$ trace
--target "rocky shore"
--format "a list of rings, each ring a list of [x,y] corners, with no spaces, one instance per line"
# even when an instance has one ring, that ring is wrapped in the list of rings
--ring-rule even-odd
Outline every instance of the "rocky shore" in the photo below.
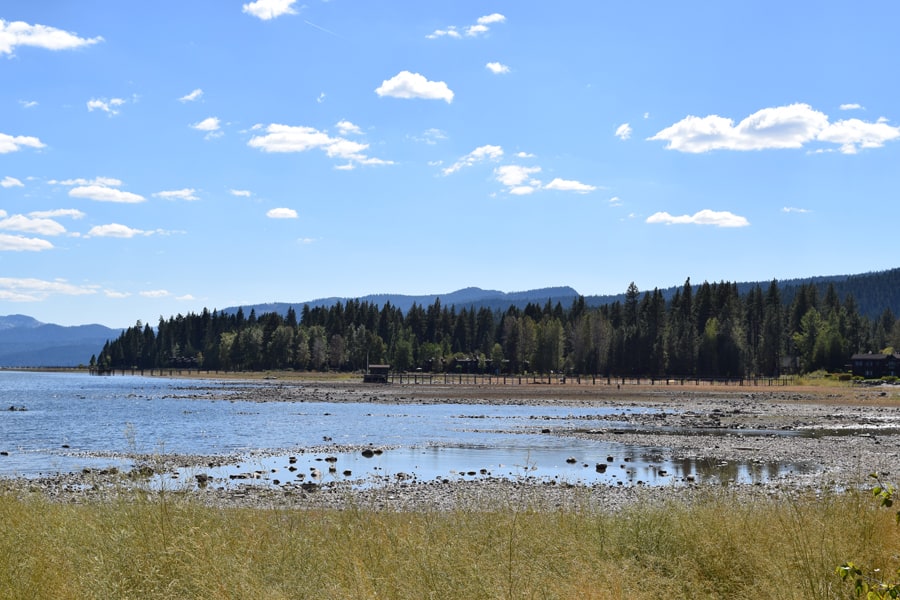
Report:
[[[892,386],[796,387],[763,387],[674,385],[634,386],[561,384],[557,385],[366,385],[353,383],[270,380],[242,386],[216,380],[198,390],[185,388],[185,396],[265,402],[361,402],[395,404],[482,404],[549,405],[605,408],[607,415],[583,420],[577,427],[543,428],[541,434],[607,440],[627,445],[663,448],[667,459],[805,464],[811,467],[774,477],[763,483],[718,482],[740,497],[779,497],[844,489],[864,484],[868,473],[877,471],[893,482],[900,478],[900,389]],[[95,502],[129,498],[136,490],[190,499],[216,506],[327,508],[361,507],[382,510],[414,510],[517,505],[542,508],[592,506],[614,511],[635,502],[650,503],[696,497],[710,486],[687,480],[668,486],[626,485],[577,485],[531,479],[526,475],[512,479],[489,476],[466,479],[419,480],[390,478],[322,482],[311,479],[271,485],[237,481],[223,487],[204,480],[204,468],[227,463],[232,457],[177,456],[131,457],[136,465],[131,471],[93,470],[36,479],[4,479],[0,486],[8,492],[41,494],[56,502]],[[187,480],[174,474],[193,467],[197,474]]]

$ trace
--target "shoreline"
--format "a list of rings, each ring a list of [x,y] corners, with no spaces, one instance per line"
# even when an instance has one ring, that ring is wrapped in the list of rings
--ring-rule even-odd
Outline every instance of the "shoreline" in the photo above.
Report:
[[[790,386],[769,388],[726,386],[623,386],[562,384],[499,386],[445,384],[380,385],[346,381],[255,379],[226,380],[211,378],[196,397],[261,402],[361,402],[377,404],[468,404],[622,408],[617,414],[598,418],[577,429],[546,429],[548,435],[611,441],[629,446],[665,448],[667,460],[733,461],[763,465],[781,463],[815,465],[814,469],[779,475],[763,483],[710,484],[688,482],[670,485],[583,485],[543,481],[526,477],[428,480],[380,480],[361,487],[339,482],[272,485],[248,484],[196,486],[193,481],[172,480],[170,492],[190,500],[218,507],[285,507],[319,509],[327,508],[368,507],[380,510],[444,510],[476,505],[487,506],[522,502],[547,507],[590,505],[614,511],[637,502],[690,501],[706,490],[724,487],[743,498],[780,498],[865,486],[868,473],[881,472],[893,482],[900,472],[891,472],[900,462],[900,386]],[[19,494],[36,494],[60,502],[108,502],[147,486],[127,472],[90,470],[36,479],[10,478],[0,479],[0,489]],[[156,458],[158,475],[193,464],[201,473],[204,465],[230,458],[174,455]],[[627,429],[613,428],[606,421],[627,422]],[[135,456],[136,466],[153,458]],[[255,384],[231,388],[231,381]],[[637,407],[654,409],[649,411],[624,410]]]

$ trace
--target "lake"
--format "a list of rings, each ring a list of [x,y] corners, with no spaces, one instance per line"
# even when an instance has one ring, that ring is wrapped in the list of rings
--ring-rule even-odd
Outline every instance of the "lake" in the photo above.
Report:
[[[585,420],[598,415],[648,411],[652,408],[479,405],[438,405],[314,402],[256,402],[221,399],[223,389],[244,389],[263,384],[251,382],[170,379],[134,376],[100,377],[81,374],[1,371],[0,376],[0,477],[36,477],[110,466],[132,468],[134,455],[177,454],[223,457],[225,465],[202,469],[220,481],[248,481],[271,485],[318,470],[327,474],[326,457],[336,461],[334,473],[323,477],[362,479],[408,477],[420,480],[485,477],[534,477],[558,482],[661,485],[695,481],[763,482],[805,468],[801,464],[672,460],[666,447],[630,446],[602,440],[584,440],[544,432],[583,428]],[[359,450],[365,446],[385,451],[367,458]],[[627,426],[609,420],[604,426]]]

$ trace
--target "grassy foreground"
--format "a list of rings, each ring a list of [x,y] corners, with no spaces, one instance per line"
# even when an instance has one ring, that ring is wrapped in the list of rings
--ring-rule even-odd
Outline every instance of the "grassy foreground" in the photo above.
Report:
[[[741,505],[729,492],[717,490],[704,494],[693,505],[639,506],[614,514],[587,505],[567,510],[522,506],[411,513],[369,510],[235,509],[210,508],[176,494],[134,495],[118,501],[85,505],[55,503],[39,497],[0,492],[0,598],[29,598],[255,598],[581,598],[850,598],[852,592],[833,572],[846,559],[895,573],[900,551],[900,533],[891,511],[880,510],[866,493],[780,501],[760,500]]]

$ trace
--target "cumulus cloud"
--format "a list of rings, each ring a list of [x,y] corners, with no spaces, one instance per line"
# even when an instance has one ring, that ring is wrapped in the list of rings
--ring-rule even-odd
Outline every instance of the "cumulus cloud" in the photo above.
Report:
[[[502,147],[494,145],[485,145],[475,149],[458,160],[452,165],[443,169],[442,172],[445,176],[453,173],[465,167],[468,167],[480,162],[487,160],[495,161],[501,159],[504,153]]]
[[[117,223],[113,223],[105,225],[95,226],[88,231],[87,237],[102,237],[125,238],[130,238],[139,236],[151,235],[155,233],[133,228]]]
[[[188,102],[192,102],[198,100],[202,97],[203,93],[202,89],[198,88],[187,94],[178,99],[183,103]]]
[[[541,167],[537,166],[531,167],[527,167],[519,165],[504,165],[494,169],[494,175],[496,180],[507,187],[507,192],[512,195],[527,195],[533,193],[542,187],[540,180],[531,178],[532,175],[541,171]]]
[[[33,302],[45,300],[49,297],[58,295],[67,296],[73,296],[88,295],[96,293],[96,288],[89,286],[77,286],[60,280],[48,281],[35,278],[10,278],[0,277],[0,300],[20,302]]]
[[[455,25],[451,25],[444,29],[438,29],[426,36],[429,39],[436,39],[444,37],[459,39],[463,37],[476,37],[484,35],[489,32],[491,25],[505,22],[506,17],[498,12],[480,17],[474,24],[472,24],[461,28],[464,33],[461,33],[459,27]]]
[[[79,178],[62,180],[51,180],[48,182],[52,185],[79,186],[93,185],[117,187],[121,186],[123,182],[119,179],[100,176],[92,179]]]
[[[790,213],[797,213],[804,214],[812,212],[808,209],[793,207],[783,207],[781,212]]]
[[[10,176],[5,176],[0,182],[0,187],[6,188],[17,187],[24,187],[24,184],[19,180],[15,178]]]
[[[448,103],[452,102],[454,94],[444,81],[430,81],[421,74],[404,70],[388,80],[384,80],[381,85],[375,90],[378,95],[406,99],[432,99],[443,100]]]
[[[609,199],[609,206],[614,207],[619,207],[623,205],[623,204],[622,200],[618,197],[614,196]]]
[[[296,219],[298,216],[296,210],[288,208],[275,208],[267,211],[266,216],[272,219]]]
[[[886,142],[900,137],[900,128],[891,126],[882,118],[874,123],[853,119],[830,123],[828,116],[806,104],[791,105],[763,109],[747,117],[735,125],[732,119],[714,115],[703,117],[689,116],[661,131],[648,140],[667,141],[667,149],[690,153],[699,153],[715,150],[754,150],[798,148],[815,141],[838,144],[841,153],[852,154],[863,148],[879,148]]]
[[[505,74],[510,72],[510,68],[508,66],[498,62],[489,62],[484,66],[494,74]]]
[[[82,218],[86,215],[82,211],[75,209],[54,209],[56,210],[40,211],[34,211],[28,214],[29,216],[37,218],[57,218],[68,217],[77,220]]]
[[[48,26],[37,24],[32,25],[21,21],[8,22],[0,19],[0,54],[13,54],[18,46],[34,47],[51,50],[69,50],[91,45],[103,41],[103,37],[81,38],[76,34]]]
[[[152,194],[155,197],[171,200],[195,201],[199,199],[196,195],[196,190],[192,188],[186,188],[178,190],[163,191]]]
[[[80,185],[71,189],[68,193],[70,197],[87,199],[102,202],[125,203],[131,204],[144,202],[146,198],[137,194],[121,190],[115,187],[111,187],[108,185],[94,183],[86,185]]]
[[[631,126],[627,123],[623,123],[617,128],[614,135],[622,140],[627,140],[631,137],[632,131]]]
[[[860,104],[856,103],[848,103],[846,104],[841,104],[839,108],[841,109],[839,110],[862,110],[863,108]]]
[[[44,236],[55,236],[64,234],[66,230],[63,226],[52,219],[33,217],[18,214],[0,219],[0,229],[5,230]]]
[[[192,128],[199,131],[206,132],[205,139],[211,139],[222,136],[221,123],[217,117],[209,117],[189,126]]]
[[[560,178],[556,178],[544,186],[544,189],[563,191],[570,191],[583,194],[591,192],[598,189],[594,186],[574,180],[565,180]]]
[[[12,136],[4,133],[0,133],[0,154],[15,152],[19,150],[23,147],[44,148],[45,144],[40,141],[37,137],[25,136]]]
[[[369,148],[368,144],[357,142],[340,137],[332,137],[328,133],[311,127],[301,126],[291,126],[280,124],[270,124],[265,129],[265,135],[254,136],[248,141],[248,145],[266,152],[303,152],[316,149],[323,151],[329,157],[342,159],[349,162],[343,168],[351,168],[355,165],[383,165],[394,164],[390,161],[368,156],[363,152]]]
[[[646,219],[646,223],[651,224],[664,224],[668,225],[677,224],[684,224],[707,225],[719,227],[730,228],[745,227],[750,225],[749,221],[744,217],[732,213],[727,211],[715,211],[708,209],[704,209],[692,215],[673,216],[667,212],[659,212],[655,213]]]
[[[846,154],[855,154],[861,149],[882,147],[884,143],[900,137],[900,127],[894,127],[889,125],[883,120],[873,123],[855,119],[851,119],[838,121],[827,126],[818,136],[818,140],[840,145],[840,152]]]
[[[252,197],[252,192],[248,190],[231,189],[229,192],[231,195],[239,197]]]
[[[541,180],[532,176],[542,171],[540,166],[504,165],[494,169],[494,175],[496,180],[507,187],[507,193],[514,195],[529,195],[541,190],[552,190],[585,194],[597,190],[596,186],[586,184],[576,180],[568,180],[560,178],[555,178],[545,185]]]
[[[362,134],[362,130],[358,126],[347,120],[340,120],[336,125],[340,134],[342,135],[357,134]]]
[[[31,238],[19,235],[4,234],[0,233],[0,251],[18,251],[16,252],[27,251],[36,252],[53,249],[54,247],[49,241],[38,238]],[[3,299],[3,293],[0,289],[0,299]]]
[[[168,290],[159,289],[157,290],[148,290],[139,292],[140,296],[148,298],[162,298],[167,297],[171,295]]]
[[[121,98],[115,98],[109,99],[103,98],[99,99],[95,98],[88,101],[87,106],[89,113],[98,110],[104,112],[111,116],[117,115],[120,111],[120,107],[127,102]]]
[[[297,0],[256,0],[258,1],[247,3],[242,6],[242,12],[253,16],[265,21],[273,19],[286,14],[297,14],[293,7]]]

